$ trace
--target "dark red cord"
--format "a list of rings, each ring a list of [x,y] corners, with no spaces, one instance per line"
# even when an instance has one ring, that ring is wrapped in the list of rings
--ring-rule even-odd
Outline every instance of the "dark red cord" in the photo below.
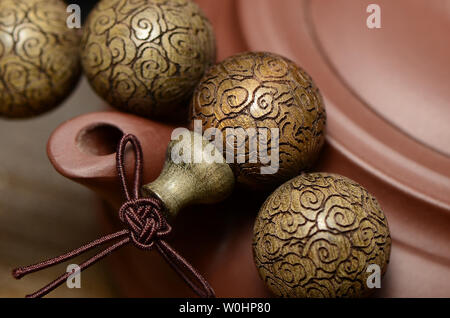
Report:
[[[13,270],[12,274],[17,279],[29,274],[69,260],[87,251],[109,242],[117,240],[114,244],[79,265],[81,271],[89,267],[119,248],[131,242],[137,247],[147,251],[155,247],[170,265],[200,297],[215,297],[214,291],[208,283],[189,262],[185,259],[163,239],[171,233],[171,227],[162,214],[163,205],[158,198],[140,198],[140,189],[142,180],[143,160],[142,149],[139,141],[134,135],[128,134],[123,137],[118,146],[116,157],[117,169],[121,184],[126,200],[119,210],[119,218],[126,225],[126,229],[102,237],[68,253],[33,265],[18,268]],[[132,143],[135,155],[134,181],[131,196],[127,185],[124,162],[126,144]],[[65,273],[50,283],[34,293],[26,296],[32,298],[44,296],[65,282],[73,273]]]

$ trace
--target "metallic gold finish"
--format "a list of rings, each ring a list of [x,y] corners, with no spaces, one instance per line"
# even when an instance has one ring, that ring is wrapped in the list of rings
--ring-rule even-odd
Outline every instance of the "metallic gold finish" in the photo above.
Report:
[[[75,86],[80,74],[79,48],[80,40],[76,29],[69,29],[66,24],[67,15],[66,10],[67,5],[62,0],[0,0],[0,116],[15,118],[21,118],[35,116],[54,108],[72,91]]]
[[[145,196],[155,195],[162,200],[165,206],[165,213],[169,220],[174,218],[182,208],[192,204],[210,204],[222,201],[230,195],[234,187],[234,176],[231,169],[217,149],[214,144],[209,142],[200,135],[193,132],[183,135],[181,139],[172,141],[169,144],[166,156],[166,161],[159,177],[153,182],[142,187],[142,191]],[[183,156],[186,156],[189,151],[191,160],[183,160]],[[193,160],[197,157],[201,159],[197,163]],[[198,157],[199,153],[202,157]]]
[[[279,187],[264,203],[255,222],[253,244],[254,259],[260,275],[266,285],[275,295],[285,297],[359,297],[368,295],[371,291],[366,283],[371,272],[365,272],[370,264],[377,264],[381,270],[381,274],[385,273],[389,261],[391,242],[387,220],[376,199],[357,183],[341,176],[324,173],[312,173],[298,176]]]
[[[215,62],[215,41],[211,25],[198,6],[190,0],[101,0],[89,15],[83,35],[82,44],[82,63],[84,71],[95,91],[113,106],[121,110],[152,118],[186,119],[188,111],[187,103],[193,91],[206,69]]]
[[[279,151],[279,171],[274,174],[260,174],[261,162],[255,163],[250,163],[248,141],[246,145],[245,163],[233,165],[233,169],[239,183],[248,185],[252,187],[273,187],[297,175],[303,170],[309,168],[316,159],[324,141],[326,115],[321,96],[309,75],[289,60],[278,55],[267,53],[245,53],[233,56],[214,66],[206,73],[196,90],[192,102],[192,119],[202,119],[204,130],[213,127],[218,128],[224,132],[228,128],[280,128]],[[269,143],[268,148],[269,155],[272,149]]]

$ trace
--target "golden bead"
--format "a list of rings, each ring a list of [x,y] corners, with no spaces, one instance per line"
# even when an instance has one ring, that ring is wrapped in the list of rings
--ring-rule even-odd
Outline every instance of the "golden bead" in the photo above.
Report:
[[[62,0],[1,0],[0,6],[0,116],[15,118],[21,118],[35,116],[54,108],[72,91],[80,75],[79,48],[80,39],[76,29],[69,29],[66,24],[67,15],[66,6]]]
[[[312,165],[319,153],[324,141],[326,114],[319,91],[308,74],[286,58],[270,53],[249,53],[235,55],[209,69],[195,90],[192,102],[192,119],[202,120],[203,130],[213,127],[221,130],[224,134],[224,143],[231,145],[232,156],[237,153],[237,144],[226,140],[226,130],[230,128],[238,129],[236,135],[248,129],[269,128],[279,128],[279,170],[272,174],[261,174],[261,167],[265,165],[260,160],[253,164],[249,159],[249,146],[247,141],[245,152],[246,158],[244,163],[232,165],[238,182],[254,188],[273,187],[295,176]],[[273,150],[270,139],[272,135],[268,133],[268,155]]]
[[[374,264],[379,266],[381,276],[386,272],[390,254],[391,240],[386,218],[376,199],[357,183],[341,176],[324,173],[311,173],[299,176],[283,184],[267,199],[261,208],[254,226],[253,249],[255,262],[260,275],[266,285],[275,295],[285,297],[356,297],[365,296],[371,292],[366,282],[372,273],[367,266]]]
[[[152,118],[187,119],[189,100],[195,87],[207,68],[215,62],[215,41],[211,25],[198,6],[190,0],[124,0],[120,1],[101,0],[89,15],[83,34],[82,45],[82,63],[84,71],[95,91],[111,105],[121,110]]]

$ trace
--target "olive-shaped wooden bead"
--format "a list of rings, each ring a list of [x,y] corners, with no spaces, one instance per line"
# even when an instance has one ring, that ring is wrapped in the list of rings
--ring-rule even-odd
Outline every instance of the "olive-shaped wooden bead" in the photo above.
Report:
[[[74,88],[81,72],[79,53],[80,38],[77,30],[68,28],[66,21],[68,15],[66,11],[67,5],[61,0],[0,0],[0,116],[12,118],[22,118],[36,116],[54,108],[62,102]]]
[[[216,128],[223,132],[224,152],[230,157],[235,156],[233,168],[238,183],[254,188],[273,188],[295,176],[312,165],[317,157],[324,142],[326,115],[321,95],[308,74],[291,61],[276,54],[257,52],[248,52],[233,56],[210,68],[195,90],[191,105],[192,120],[201,120],[203,129]],[[274,173],[261,173],[261,167],[271,164],[272,158],[277,161],[278,166],[273,169]],[[245,160],[238,161],[238,154],[243,143],[238,140],[245,140]],[[260,148],[255,161],[255,151],[251,151],[250,142],[257,142]],[[260,160],[262,153],[267,153],[266,160]],[[256,131],[257,138],[253,133],[252,129]],[[261,154],[261,144],[264,150]]]
[[[281,185],[264,203],[254,224],[253,250],[255,263],[261,277],[266,285],[275,295],[283,297],[360,297],[369,295],[386,270],[390,255],[391,241],[387,220],[377,200],[361,186],[348,178],[326,173],[312,173],[299,176]]]
[[[189,101],[196,86],[207,68],[215,62],[215,41],[211,25],[197,4],[189,0],[125,0],[119,1],[101,0],[89,14],[83,33],[82,46],[82,63],[83,69],[95,91],[111,105],[123,111],[137,114],[146,117],[167,119],[179,121],[188,119]]]

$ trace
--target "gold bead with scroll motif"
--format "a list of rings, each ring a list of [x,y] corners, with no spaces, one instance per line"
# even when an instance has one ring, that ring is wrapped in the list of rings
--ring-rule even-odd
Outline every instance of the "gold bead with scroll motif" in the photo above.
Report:
[[[324,142],[326,116],[321,95],[308,74],[291,61],[276,54],[248,52],[233,56],[210,68],[196,88],[191,105],[192,120],[201,120],[204,132],[210,128],[216,128],[223,132],[224,153],[227,157],[227,162],[232,165],[238,183],[254,188],[272,188],[297,175],[302,171],[311,167],[317,157]]]
[[[146,117],[167,119],[179,121],[188,119],[188,105],[194,89],[207,68],[215,62],[215,40],[211,24],[196,3],[190,0],[101,0],[89,15],[84,30],[82,42],[82,65],[85,73],[95,91],[111,105],[121,110]]]
[[[255,264],[262,279],[270,291],[278,297],[361,297],[370,294],[380,281],[387,268],[391,246],[391,240],[387,220],[377,200],[361,186],[348,178],[328,173],[309,173],[297,177],[283,184],[270,195],[261,208],[254,225],[253,250]]]
[[[67,5],[61,0],[0,0],[0,116],[11,118],[23,118],[37,116],[58,106],[71,92],[76,85],[81,71],[79,53],[80,37],[77,29],[70,29],[65,22],[68,16],[66,11]]]

